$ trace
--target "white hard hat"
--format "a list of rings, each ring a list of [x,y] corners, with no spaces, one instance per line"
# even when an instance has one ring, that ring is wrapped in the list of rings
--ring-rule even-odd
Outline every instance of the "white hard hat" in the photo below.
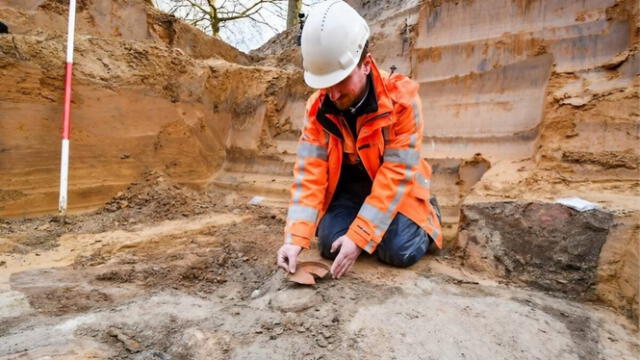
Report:
[[[310,87],[319,89],[331,87],[346,78],[356,67],[369,36],[369,28],[366,22],[353,8],[343,1],[330,0],[320,4],[312,9],[304,25],[301,37],[301,50],[303,59],[304,77],[305,81]]]

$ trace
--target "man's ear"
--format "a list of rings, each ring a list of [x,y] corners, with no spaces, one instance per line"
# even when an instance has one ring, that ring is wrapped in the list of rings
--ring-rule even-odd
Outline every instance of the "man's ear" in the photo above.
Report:
[[[372,62],[370,53],[369,55],[368,53],[362,63],[363,71],[364,74],[367,75],[370,73],[371,69]]]

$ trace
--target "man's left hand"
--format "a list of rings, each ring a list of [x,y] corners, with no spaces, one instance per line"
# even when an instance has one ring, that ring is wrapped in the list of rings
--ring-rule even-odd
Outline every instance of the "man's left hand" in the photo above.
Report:
[[[339,252],[332,265],[331,272],[334,279],[338,279],[347,272],[349,271],[362,251],[363,250],[351,240],[347,235],[343,235],[332,244],[331,250],[332,254],[340,248]]]

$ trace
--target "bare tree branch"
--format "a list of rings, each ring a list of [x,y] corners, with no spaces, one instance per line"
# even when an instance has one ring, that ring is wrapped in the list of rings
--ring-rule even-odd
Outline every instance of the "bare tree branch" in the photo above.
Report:
[[[297,13],[301,10],[300,6],[307,6],[324,0],[185,0],[152,0],[155,6],[175,16],[183,19],[190,24],[199,28],[212,36],[221,38],[235,45],[242,44],[247,45],[244,49],[251,49],[270,36],[284,30],[287,23],[287,17],[290,3],[296,3],[295,16],[297,22]]]

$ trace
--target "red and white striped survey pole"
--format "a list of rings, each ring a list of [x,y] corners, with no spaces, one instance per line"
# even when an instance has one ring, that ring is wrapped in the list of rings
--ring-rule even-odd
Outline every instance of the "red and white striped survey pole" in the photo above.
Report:
[[[70,0],[69,6],[68,34],[66,55],[65,78],[64,109],[63,116],[62,143],[61,157],[59,203],[59,211],[62,215],[66,215],[67,205],[68,181],[69,155],[70,116],[71,104],[71,89],[73,61],[74,39],[76,7],[76,0]]]

